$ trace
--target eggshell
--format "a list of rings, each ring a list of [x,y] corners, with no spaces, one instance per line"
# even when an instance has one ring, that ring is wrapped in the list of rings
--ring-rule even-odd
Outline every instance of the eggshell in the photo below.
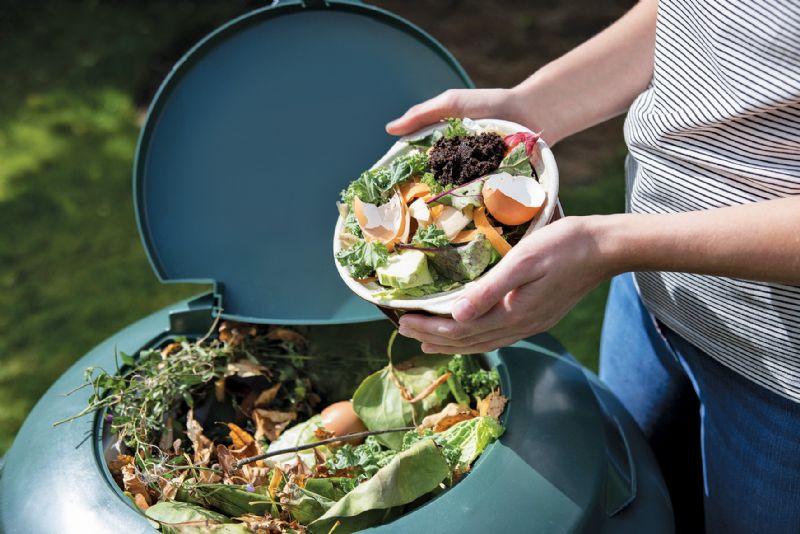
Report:
[[[365,240],[372,242],[377,241],[384,243],[391,252],[395,243],[407,240],[410,223],[408,209],[400,194],[396,193],[388,202],[380,206],[362,201],[357,196],[353,200],[353,211],[364,236]]]
[[[544,189],[534,178],[523,176],[514,176],[504,172],[492,175],[486,180],[483,189],[484,204],[491,215],[500,222],[507,225],[518,225],[529,221],[539,213],[546,201],[546,193]]]
[[[324,429],[336,436],[340,436],[351,433],[366,431],[367,429],[353,409],[351,401],[347,400],[334,403],[322,410],[321,415],[322,425]],[[347,443],[356,444],[363,442],[363,439],[346,440]]]

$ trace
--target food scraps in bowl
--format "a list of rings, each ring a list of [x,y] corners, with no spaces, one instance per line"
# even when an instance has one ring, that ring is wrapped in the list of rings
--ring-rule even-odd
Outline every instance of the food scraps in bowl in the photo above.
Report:
[[[540,135],[526,131],[504,131],[511,123],[496,121],[497,126],[464,119],[449,119],[426,136],[402,140],[374,167],[364,172],[341,193],[339,234],[335,257],[351,278],[368,285],[373,298],[383,301],[419,298],[456,289],[484,274],[518,242],[548,201],[547,191],[539,180],[530,159],[537,157],[536,145]]]
[[[163,532],[260,532],[305,533],[352,532],[390,521],[417,507],[465,477],[485,448],[505,431],[499,419],[505,405],[497,371],[484,369],[476,356],[421,355],[393,364],[392,347],[396,333],[390,338],[387,364],[371,372],[366,362],[375,362],[373,355],[353,355],[350,362],[315,352],[315,344],[296,328],[223,322],[212,335],[199,340],[176,339],[159,349],[145,349],[135,358],[122,354],[124,366],[117,375],[94,369],[87,370],[86,385],[95,389],[88,406],[79,416],[100,410],[104,413],[106,434],[114,444],[106,451],[107,465],[118,486],[148,518],[159,523]],[[354,377],[346,398],[327,398],[342,394],[324,384],[325,378]]]

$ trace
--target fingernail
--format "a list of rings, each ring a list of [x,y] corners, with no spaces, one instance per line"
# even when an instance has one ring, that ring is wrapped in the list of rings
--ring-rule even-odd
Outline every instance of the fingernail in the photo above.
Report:
[[[398,329],[399,334],[402,335],[406,337],[408,337],[408,330],[402,325],[400,325]]]
[[[394,119],[386,124],[386,129],[389,129],[393,127],[399,120],[400,119]]]
[[[472,318],[475,313],[475,309],[469,300],[465,299],[459,299],[454,305],[452,315],[455,320],[460,321],[466,321]]]

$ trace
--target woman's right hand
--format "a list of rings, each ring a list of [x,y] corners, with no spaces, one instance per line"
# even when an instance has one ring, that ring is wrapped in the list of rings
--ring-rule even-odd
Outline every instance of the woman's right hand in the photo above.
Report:
[[[386,128],[387,132],[393,135],[406,135],[426,126],[450,117],[468,117],[473,119],[486,118],[497,118],[516,122],[536,131],[536,125],[525,123],[519,96],[514,89],[450,89],[433,98],[416,105],[407,110],[403,116],[387,124]]]

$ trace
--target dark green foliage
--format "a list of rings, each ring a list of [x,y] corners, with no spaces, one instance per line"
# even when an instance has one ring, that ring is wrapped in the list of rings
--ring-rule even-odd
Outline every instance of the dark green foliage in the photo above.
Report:
[[[448,246],[450,243],[444,231],[432,224],[424,228],[419,227],[412,240],[413,245],[421,247],[425,247],[436,248]]]
[[[344,190],[341,194],[342,201],[352,206],[352,199],[357,196],[363,202],[379,205],[389,200],[394,187],[416,176],[422,175],[425,171],[427,160],[426,154],[415,151],[395,159],[388,165],[365,171]]]
[[[456,398],[462,397],[461,392],[468,396],[482,398],[488,395],[492,391],[499,388],[500,384],[500,378],[496,369],[486,370],[482,368],[476,360],[474,356],[466,355],[455,355],[448,363],[448,365],[440,370],[441,374],[449,370],[452,381],[451,390]]]
[[[367,242],[362,239],[349,248],[340,251],[335,255],[341,265],[349,268],[351,275],[355,278],[365,278],[374,274],[376,268],[386,264],[388,257],[388,250],[384,244],[377,242]]]
[[[362,444],[355,446],[346,444],[333,449],[333,456],[327,460],[326,465],[331,471],[335,472],[340,470],[352,472],[354,477],[359,480],[370,478],[382,467],[388,464],[397,452],[383,447],[374,436],[369,436]]]

